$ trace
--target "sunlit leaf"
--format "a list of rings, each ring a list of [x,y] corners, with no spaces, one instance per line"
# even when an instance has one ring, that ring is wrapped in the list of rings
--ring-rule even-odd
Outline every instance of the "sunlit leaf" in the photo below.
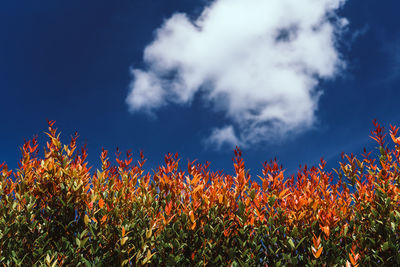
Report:
[[[104,201],[101,197],[98,203],[100,208],[103,208],[104,206]]]
[[[90,221],[89,216],[86,214],[85,213],[84,220],[85,225],[87,225]]]
[[[193,224],[195,221],[194,214],[192,210],[189,212],[190,221],[191,220]]]
[[[322,245],[317,251],[313,246],[312,248],[314,257],[317,258],[319,258],[322,252],[323,248]]]
[[[128,237],[123,237],[120,242],[122,246],[125,244],[128,239]]]

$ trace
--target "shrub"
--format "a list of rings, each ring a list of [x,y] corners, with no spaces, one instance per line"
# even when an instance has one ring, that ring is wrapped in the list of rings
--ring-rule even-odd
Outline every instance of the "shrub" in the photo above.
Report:
[[[400,265],[400,237],[399,182],[400,138],[396,136],[399,128],[391,127],[390,136],[393,142],[392,149],[385,142],[384,129],[375,122],[371,137],[379,144],[379,156],[375,159],[365,150],[361,160],[352,155],[344,155],[334,178],[334,174],[325,170],[325,160],[318,166],[300,168],[297,175],[285,176],[283,168],[275,161],[265,162],[258,183],[252,180],[246,169],[239,148],[235,150],[234,175],[209,171],[209,165],[189,161],[187,171],[180,170],[178,155],[168,154],[165,158],[165,163],[151,174],[144,170],[145,159],[141,152],[136,164],[130,151],[123,159],[120,152],[116,154],[117,165],[112,165],[105,150],[101,154],[101,170],[92,173],[86,162],[86,148],[77,151],[76,134],[68,145],[62,145],[58,134],[51,121],[43,157],[39,156],[37,140],[26,141],[23,147],[19,169],[13,172],[3,162],[0,166],[0,262],[7,266],[54,266],[58,265],[115,266],[275,266],[363,266]]]

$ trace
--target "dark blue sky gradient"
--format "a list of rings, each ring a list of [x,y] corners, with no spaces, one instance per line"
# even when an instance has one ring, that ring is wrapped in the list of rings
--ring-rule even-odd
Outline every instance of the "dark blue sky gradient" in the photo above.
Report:
[[[169,106],[160,110],[157,119],[151,119],[142,114],[129,114],[125,100],[132,77],[129,70],[131,66],[142,67],[143,50],[153,39],[155,30],[175,12],[184,12],[194,16],[198,15],[207,1],[181,0],[59,1],[42,0],[38,1],[3,1],[0,10],[0,85],[1,91],[0,162],[6,161],[10,167],[16,168],[20,153],[19,148],[25,140],[39,134],[42,148],[45,140],[43,132],[47,129],[46,118],[57,120],[56,125],[62,132],[64,142],[77,130],[80,136],[79,144],[87,143],[90,163],[97,169],[102,146],[113,153],[118,146],[122,152],[132,149],[136,156],[141,148],[148,159],[147,166],[149,170],[163,163],[163,156],[168,152],[179,152],[184,169],[188,159],[197,159],[201,162],[210,161],[212,170],[223,169],[229,173],[233,171],[232,159],[234,149],[226,148],[219,151],[204,148],[202,139],[208,135],[211,125],[220,125],[224,118],[203,105],[198,95],[191,106]],[[337,167],[341,151],[359,153],[364,146],[373,149],[376,145],[368,137],[374,117],[387,128],[391,124],[400,125],[399,101],[400,97],[400,20],[398,14],[400,2],[393,0],[382,1],[366,0],[348,0],[341,14],[350,21],[350,27],[339,47],[348,65],[341,77],[321,83],[323,94],[316,114],[318,121],[314,128],[304,133],[277,144],[266,144],[244,149],[243,154],[246,165],[254,176],[261,173],[262,162],[276,157],[291,174],[302,164],[317,164],[321,156],[328,160],[328,168]]]

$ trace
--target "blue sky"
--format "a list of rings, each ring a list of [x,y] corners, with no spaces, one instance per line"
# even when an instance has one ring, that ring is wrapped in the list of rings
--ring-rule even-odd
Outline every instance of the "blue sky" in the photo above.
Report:
[[[261,173],[262,162],[276,157],[291,174],[301,164],[317,164],[321,156],[327,160],[329,168],[336,167],[341,152],[361,153],[363,146],[373,149],[374,143],[368,137],[374,117],[387,128],[391,124],[400,125],[398,106],[400,97],[400,21],[397,14],[400,7],[399,1],[347,0],[245,0],[186,0],[56,1],[3,1],[0,10],[0,74],[1,102],[0,161],[6,161],[11,168],[16,168],[22,142],[38,134],[43,145],[46,119],[56,120],[65,141],[76,131],[80,134],[80,144],[87,143],[90,164],[97,168],[102,147],[113,153],[118,146],[122,152],[131,149],[136,154],[143,149],[149,170],[163,163],[163,156],[168,152],[178,152],[185,168],[187,160],[210,161],[212,170],[233,171],[232,158],[235,145],[240,145],[246,164],[253,176]]]

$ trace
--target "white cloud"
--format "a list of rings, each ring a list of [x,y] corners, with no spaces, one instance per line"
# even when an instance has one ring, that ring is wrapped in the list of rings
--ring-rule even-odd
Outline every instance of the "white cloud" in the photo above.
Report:
[[[217,146],[215,148],[219,149],[223,146],[222,145],[226,144],[230,145],[234,147],[237,146],[241,146],[241,142],[236,136],[234,130],[232,126],[224,126],[226,127],[215,129],[214,128],[210,136],[205,143],[207,144],[205,145],[213,145]]]
[[[165,92],[162,87],[162,83],[159,79],[154,73],[150,72],[144,72],[140,70],[136,69],[131,71],[135,77],[134,81],[131,84],[131,88],[135,88],[130,93],[127,98],[131,111],[144,110],[152,115],[152,110],[161,106],[165,104],[164,96]]]
[[[215,0],[212,4],[205,8],[200,16],[192,22],[186,14],[176,13],[157,30],[154,41],[146,47],[143,55],[147,70],[132,69],[133,77],[127,102],[131,111],[155,112],[161,106],[171,104],[190,104],[196,93],[201,90],[205,96],[203,100],[219,110],[225,112],[228,125],[216,125],[208,140],[220,146],[225,142],[240,144],[244,146],[266,141],[281,139],[290,134],[308,129],[313,125],[320,95],[322,91],[317,88],[320,80],[334,78],[344,65],[336,46],[336,41],[348,21],[338,17],[335,12],[344,4],[345,0]]]

